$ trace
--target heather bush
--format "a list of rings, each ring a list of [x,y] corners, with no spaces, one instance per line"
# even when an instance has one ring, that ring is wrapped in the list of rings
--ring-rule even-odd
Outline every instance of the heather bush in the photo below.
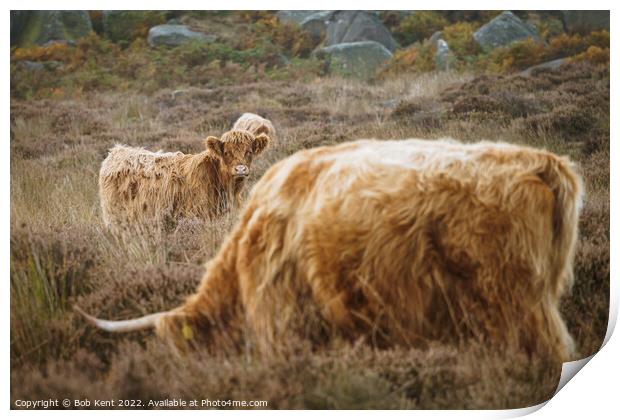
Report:
[[[199,353],[190,358],[182,358],[160,343],[151,340],[143,346],[126,341],[119,345],[119,353],[108,362],[87,351],[79,351],[71,362],[59,360],[51,362],[42,369],[21,368],[12,372],[12,399],[70,395],[83,398],[162,400],[167,398],[210,399],[267,400],[269,409],[467,409],[518,408],[543,402],[553,394],[560,374],[560,367],[543,361],[529,361],[525,355],[513,354],[508,363],[504,353],[490,352],[482,346],[458,348],[433,345],[427,350],[376,350],[364,345],[348,346],[314,353],[305,343],[291,343],[291,351],[264,359],[249,355],[234,355],[216,356]]]
[[[151,27],[162,24],[166,22],[166,13],[163,11],[134,11],[127,10],[123,11],[114,11],[114,17],[103,22],[105,34],[109,39],[122,45],[125,45],[137,39],[145,39]]]
[[[595,46],[601,48],[610,48],[610,35],[609,31],[605,30],[599,31],[594,31],[589,34],[587,38],[588,40],[588,45]]]
[[[574,56],[573,59],[575,61],[589,61],[587,62],[603,65],[608,65],[610,61],[610,48],[603,48],[596,46],[590,46],[587,50],[581,53]]]
[[[69,340],[68,332],[65,328],[67,316],[71,309],[71,302],[81,293],[90,291],[86,277],[95,264],[92,248],[89,247],[86,237],[69,232],[57,236],[52,234],[36,234],[26,229],[13,229],[11,240],[11,358],[12,364],[40,363],[49,358],[62,358],[68,354],[65,340]]]
[[[481,51],[480,46],[474,41],[473,34],[477,28],[476,24],[468,22],[458,22],[446,27],[442,31],[442,36],[446,41],[450,47],[451,50],[459,60],[465,60],[469,57],[478,55]]]
[[[550,39],[548,44],[541,43],[529,38],[525,40],[516,42],[506,47],[496,48],[481,59],[482,67],[492,72],[503,73],[519,70],[544,62],[560,58],[574,57],[575,61],[587,61],[598,64],[609,63],[609,31],[598,31],[586,36],[575,34],[570,35],[563,33]]]
[[[542,39],[548,42],[549,40],[558,36],[564,34],[564,27],[562,20],[560,16],[548,16],[548,17],[541,19],[537,22],[536,27],[541,38]]]
[[[397,40],[403,45],[408,45],[417,41],[420,42],[431,36],[434,32],[439,31],[443,28],[448,25],[448,21],[438,12],[432,11],[415,11],[400,21],[398,28],[395,30],[394,34]]]
[[[271,43],[279,48],[282,53],[288,56],[306,58],[317,46],[321,39],[314,39],[310,33],[301,29],[296,25],[280,23],[275,14],[271,14],[263,12],[257,12],[256,15],[251,15],[246,19],[252,23],[253,31],[244,39],[240,42],[244,43],[247,48],[260,44]]]
[[[94,33],[78,41],[76,46],[53,44],[49,46],[12,49],[11,57],[11,91],[13,96],[24,98],[31,97],[78,96],[84,92],[108,90],[136,90],[146,92],[153,92],[163,87],[173,85],[210,84],[232,84],[240,80],[251,82],[263,77],[275,77],[281,79],[319,74],[321,70],[314,59],[308,59],[309,54],[317,44],[306,33],[296,28],[280,25],[271,14],[269,19],[262,19],[251,25],[253,29],[232,41],[217,41],[208,43],[192,42],[173,48],[150,48],[143,37],[137,37],[130,43],[125,43],[124,48]],[[35,72],[20,67],[19,63],[24,60],[61,63],[57,68]],[[290,67],[285,55],[307,58],[302,64],[298,59]]]
[[[509,46],[497,48],[491,51],[486,58],[487,67],[491,72],[504,73],[514,70],[521,70],[539,63],[545,61],[545,45],[531,38],[525,40],[515,42]]]
[[[422,43],[417,43],[405,49],[397,50],[391,60],[381,72],[380,76],[383,78],[404,73],[423,73],[435,70],[435,59],[436,47],[427,41]]]

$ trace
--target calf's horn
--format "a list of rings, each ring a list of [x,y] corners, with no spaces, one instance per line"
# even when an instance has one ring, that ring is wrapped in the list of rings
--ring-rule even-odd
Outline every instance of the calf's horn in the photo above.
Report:
[[[138,318],[127,320],[116,321],[99,319],[92,316],[83,311],[79,306],[74,306],[75,311],[79,313],[86,318],[87,321],[94,326],[102,330],[110,332],[119,333],[129,332],[151,328],[155,328],[157,320],[167,313],[165,312],[161,312],[148,315]]]

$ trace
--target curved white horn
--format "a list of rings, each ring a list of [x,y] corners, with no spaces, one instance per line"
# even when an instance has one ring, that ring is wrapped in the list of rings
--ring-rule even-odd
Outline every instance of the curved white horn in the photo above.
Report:
[[[89,323],[98,328],[109,332],[120,333],[128,332],[151,328],[155,328],[157,320],[167,312],[161,312],[144,316],[139,318],[127,320],[115,321],[98,319],[88,314],[76,305],[74,309],[79,313],[86,318]]]

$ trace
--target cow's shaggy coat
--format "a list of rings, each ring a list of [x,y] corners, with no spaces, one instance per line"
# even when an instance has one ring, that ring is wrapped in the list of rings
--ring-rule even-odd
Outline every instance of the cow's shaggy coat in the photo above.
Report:
[[[144,222],[174,222],[181,217],[191,217],[210,218],[221,214],[229,209],[231,205],[237,203],[249,171],[252,158],[263,151],[269,142],[269,138],[263,134],[257,136],[245,130],[233,130],[224,134],[221,140],[210,135],[205,141],[206,150],[198,154],[151,152],[144,149],[118,145],[111,149],[107,157],[102,163],[99,179],[99,188],[103,219],[106,225],[125,227]]]
[[[558,309],[560,297],[572,285],[572,265],[577,235],[577,223],[582,195],[581,181],[569,160],[541,150],[505,144],[487,142],[465,145],[452,141],[361,141],[301,151],[271,167],[254,187],[241,219],[208,266],[198,291],[177,309],[160,315],[154,323],[160,336],[172,339],[178,347],[208,344],[218,346],[241,331],[249,332],[260,349],[269,353],[296,334],[320,344],[333,337],[356,340],[362,337],[379,346],[390,345],[418,346],[433,340],[456,343],[473,338],[499,348],[517,347],[536,355],[567,359],[572,352],[572,341]]]

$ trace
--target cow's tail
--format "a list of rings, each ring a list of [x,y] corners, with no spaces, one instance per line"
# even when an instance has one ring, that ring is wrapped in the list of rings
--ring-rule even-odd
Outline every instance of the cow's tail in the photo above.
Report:
[[[584,192],[583,182],[574,165],[568,158],[549,154],[545,156],[544,161],[539,170],[538,176],[550,189],[554,195],[553,222],[552,279],[555,296],[559,297],[565,289],[571,289],[573,282],[573,272],[572,267],[576,246],[578,230],[578,220],[582,205]]]

